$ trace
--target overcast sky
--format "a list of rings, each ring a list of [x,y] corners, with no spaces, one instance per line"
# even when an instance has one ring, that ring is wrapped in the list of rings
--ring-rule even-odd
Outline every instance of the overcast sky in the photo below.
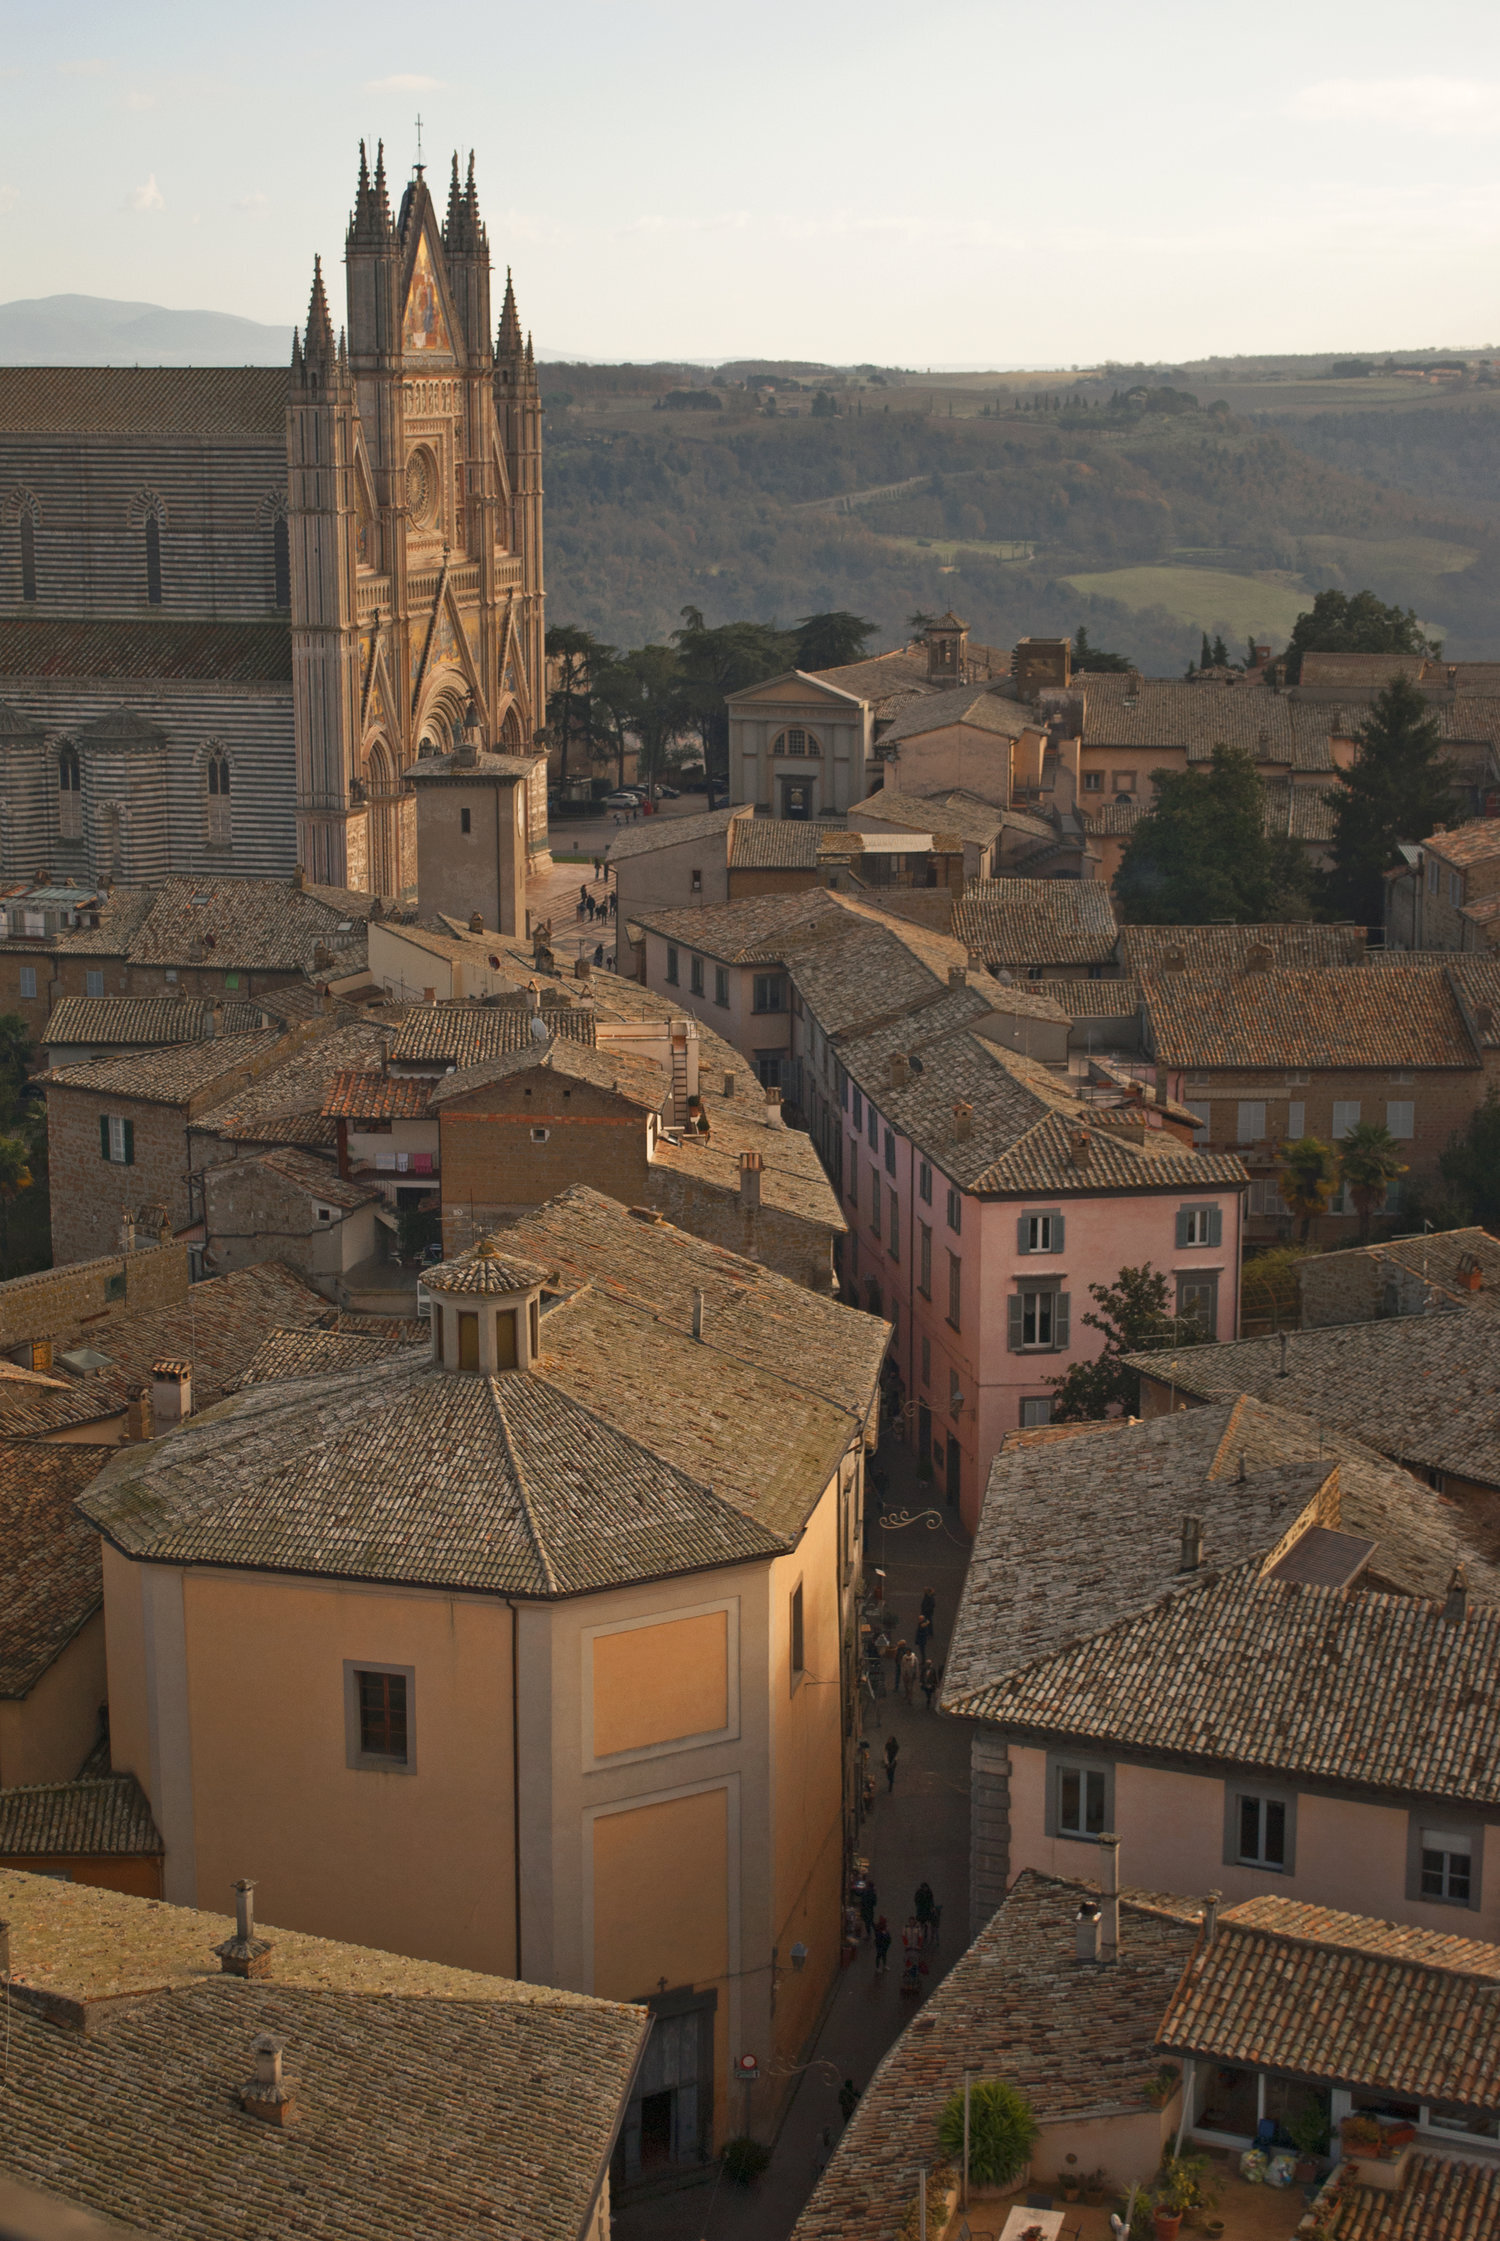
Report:
[[[337,268],[361,135],[382,136],[398,182],[413,162],[417,111],[440,194],[452,147],[473,148],[496,267],[514,264],[523,317],[546,350],[604,358],[757,355],[913,364],[1068,364],[1244,351],[1474,344],[1500,338],[1500,7],[1478,0],[1267,0],[1251,10],[1180,1],[753,0],[495,0],[431,11],[392,1],[71,1],[70,6],[6,10],[0,206],[9,215],[0,290],[8,298],[73,291],[290,321],[302,315],[314,249]]]

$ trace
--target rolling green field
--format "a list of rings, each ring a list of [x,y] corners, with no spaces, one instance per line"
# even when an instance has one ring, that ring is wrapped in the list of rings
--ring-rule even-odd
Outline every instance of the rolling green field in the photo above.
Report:
[[[1319,567],[1332,566],[1363,581],[1365,577],[1392,574],[1437,576],[1460,573],[1471,566],[1478,557],[1477,549],[1435,538],[1416,536],[1398,540],[1375,540],[1313,535],[1300,539],[1301,547]]]
[[[1136,610],[1160,609],[1200,631],[1226,630],[1236,641],[1234,652],[1250,634],[1284,642],[1299,615],[1309,604],[1309,593],[1280,581],[1265,581],[1252,575],[1186,567],[1139,566],[1113,570],[1073,574],[1061,579],[1086,596],[1109,599]]]

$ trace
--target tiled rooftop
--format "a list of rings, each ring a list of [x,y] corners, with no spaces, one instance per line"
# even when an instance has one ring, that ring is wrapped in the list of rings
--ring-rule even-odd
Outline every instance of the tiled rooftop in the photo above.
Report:
[[[1039,719],[1035,710],[1004,692],[983,684],[960,686],[936,692],[905,707],[882,736],[882,747],[959,724],[1009,740],[1019,738],[1024,730],[1036,728]]]
[[[202,1040],[215,1034],[214,1003],[180,996],[159,998],[63,998],[55,1007],[38,1039],[45,1048],[89,1044],[160,1045]],[[232,1002],[219,1005],[218,1034],[231,1037],[258,1032],[271,1023],[260,1004]]]
[[[727,860],[727,831],[736,818],[750,818],[751,812],[742,805],[682,816],[642,818],[638,824],[622,826],[613,836],[607,852],[611,864],[642,854],[652,853],[661,848],[697,841],[705,848],[705,866]]]
[[[284,436],[289,377],[285,367],[134,367],[130,368],[10,366],[0,369],[0,426],[11,432],[32,434],[125,433],[179,437],[237,435],[258,436],[279,445]]]
[[[1234,1341],[1177,1355],[1173,1376],[1178,1394],[1217,1401],[1249,1392],[1284,1409],[1303,1411],[1405,1464],[1500,1486],[1494,1329],[1492,1317],[1460,1309]],[[1163,1376],[1160,1356],[1132,1355],[1127,1361],[1155,1378]]]
[[[7,2175],[165,2241],[249,2241],[294,2230],[314,2241],[399,2233],[419,2241],[471,2241],[481,2231],[533,2241],[574,2241],[585,2228],[649,2020],[641,2009],[256,1925],[272,1944],[272,1977],[248,1982],[220,1974],[212,1949],[235,1933],[232,1919],[42,1877],[0,1871],[0,1908],[10,1922],[12,1970],[5,2157]],[[266,2032],[285,2043],[285,2075],[296,2096],[296,2123],[282,2130],[244,2113],[236,2096],[253,2071],[251,2040]],[[91,2001],[132,1994],[81,2031],[31,2011],[29,1993],[79,2017]]]
[[[112,895],[97,926],[59,935],[56,947],[65,955],[126,956],[132,964],[170,967],[205,966],[227,971],[306,973],[314,969],[315,952],[322,946],[344,973],[365,961],[365,926],[361,914],[324,899],[317,890],[279,880],[206,875],[201,878],[172,877],[151,888]]]
[[[1243,925],[1123,925],[1119,935],[1121,967],[1130,974],[1160,974],[1178,960],[1183,968],[1242,973],[1252,953],[1267,965],[1298,968],[1362,963],[1366,953],[1365,928],[1349,924],[1275,923]]]
[[[493,1084],[541,1069],[624,1098],[646,1112],[660,1112],[671,1096],[667,1073],[651,1058],[607,1045],[596,1046],[563,1036],[546,1043],[530,1040],[525,1046],[456,1069],[431,1087],[431,1105],[434,1110]]]
[[[133,1774],[115,1774],[60,1783],[0,1789],[0,1857],[8,1861],[77,1855],[101,1857],[136,1857],[160,1854],[164,1848],[147,1799]]]
[[[177,1042],[103,1058],[77,1061],[37,1076],[49,1089],[84,1092],[127,1100],[170,1105],[180,1104],[211,1088],[215,1081],[275,1050],[280,1030],[274,1029],[198,1042]]]
[[[390,1075],[378,1068],[341,1069],[326,1083],[321,1111],[324,1118],[354,1121],[424,1118],[428,1111],[433,1082],[425,1076]]]
[[[739,818],[730,825],[728,839],[728,860],[731,870],[758,868],[784,870],[814,870],[820,862],[820,845],[826,834],[813,821],[756,816]]]
[[[823,921],[844,925],[837,900],[820,888],[797,893],[754,896],[719,905],[640,912],[638,922],[645,931],[724,963],[778,962],[788,938],[799,938],[811,927]]]
[[[1500,2163],[1425,2153],[1410,2156],[1400,2190],[1388,2192],[1360,2184],[1355,2169],[1344,2165],[1338,2184],[1319,2195],[1318,2206],[1325,2241],[1435,2241],[1435,2236],[1452,2237],[1452,2241],[1500,2241]]]
[[[947,2096],[962,2088],[964,2072],[1003,2077],[1024,2093],[1042,2124],[1147,2112],[1147,2083],[1160,2066],[1154,2043],[1160,2015],[1193,1945],[1197,1926],[1194,1902],[1131,1891],[1122,1894],[1120,1959],[1107,1969],[1080,1969],[1076,1959],[1076,1919],[1081,1899],[1097,1896],[1094,1886],[1046,1878],[1026,1869],[972,1946],[934,1990],[876,2070],[793,2232],[797,2241],[907,2241],[917,2165],[937,2165],[936,2123]]]
[[[1013,821],[1011,814],[958,789],[925,796],[888,786],[855,805],[849,814],[876,819],[902,830],[930,831],[937,837],[951,836],[983,846],[991,845],[1006,825]],[[929,710],[938,704],[934,700],[919,705]]]
[[[526,1002],[414,1005],[404,1008],[390,1040],[390,1063],[404,1067],[431,1066],[435,1073],[450,1067],[463,1068],[528,1047],[532,1040],[532,1014]],[[593,1008],[572,1005],[560,989],[543,985],[540,1008],[551,1033],[591,1045],[596,1037],[597,1014]]]
[[[224,684],[286,686],[289,699],[292,669],[290,628],[286,622],[218,622],[200,621],[8,618],[0,643],[0,675],[16,681],[50,678],[126,681],[191,680]]]
[[[334,1207],[352,1211],[382,1197],[377,1187],[341,1176],[334,1164],[292,1147],[277,1147],[237,1165],[248,1165],[271,1172],[312,1198]]]
[[[74,1511],[73,1503],[113,1452],[110,1448],[70,1442],[35,1444],[8,1438],[0,1442],[0,1606],[6,1614],[0,1632],[0,1699],[25,1697],[56,1658],[101,1606],[101,1571],[97,1538]],[[8,1379],[0,1390],[0,1423],[8,1433],[14,1425],[16,1392],[31,1406],[42,1408],[57,1395],[31,1386],[13,1387]]]
[[[388,1014],[377,1013],[352,1020],[338,1016],[279,1063],[199,1116],[192,1128],[228,1140],[332,1145],[337,1137],[334,1122],[321,1116],[329,1082],[343,1071],[377,1067],[383,1043],[389,1038]]]
[[[986,963],[1013,966],[1107,963],[1114,959],[1118,933],[1108,889],[1097,881],[1003,878],[971,882],[953,911],[954,938]]]
[[[313,1328],[272,1330],[256,1350],[235,1389],[290,1379],[315,1377],[348,1368],[355,1368],[418,1348],[425,1355],[430,1349],[430,1331],[427,1322],[393,1318],[365,1318],[367,1322],[387,1324],[385,1329],[358,1330]],[[351,1318],[340,1317],[341,1326]]]
[[[1425,851],[1448,865],[1462,868],[1500,858],[1500,819],[1488,817],[1470,821],[1449,831],[1437,831],[1424,842]]]
[[[1476,1068],[1480,1057],[1444,970],[1409,971],[1399,977],[1380,971],[1273,968],[1264,970],[1159,972],[1146,979],[1145,998],[1149,1036],[1156,1056],[1165,1064],[1198,1072],[1215,1070]]]

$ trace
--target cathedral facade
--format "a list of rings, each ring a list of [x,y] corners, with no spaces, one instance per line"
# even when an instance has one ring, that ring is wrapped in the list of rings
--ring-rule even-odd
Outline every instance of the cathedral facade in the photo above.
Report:
[[[450,749],[465,724],[487,749],[530,756],[545,719],[541,410],[534,361],[508,280],[497,328],[491,326],[489,249],[473,179],[455,163],[442,219],[418,166],[393,218],[380,156],[371,174],[362,148],[355,206],[346,238],[347,319],[336,333],[319,267],[289,368],[0,369],[0,881],[74,877],[136,883],[179,873],[287,874],[299,863],[311,881],[397,897],[415,880],[414,802],[406,773],[421,756]],[[542,863],[547,845],[545,755],[539,752],[525,790],[528,855]]]

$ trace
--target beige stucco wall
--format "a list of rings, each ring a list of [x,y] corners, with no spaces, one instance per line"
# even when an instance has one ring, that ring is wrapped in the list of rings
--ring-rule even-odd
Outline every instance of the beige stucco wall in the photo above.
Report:
[[[1144,2105],[1138,2112],[1113,2117],[1043,2124],[1031,2161],[1032,2179],[1049,2190],[1065,2181],[1070,2173],[1080,2175],[1102,2169],[1113,2183],[1124,2189],[1134,2182],[1147,2183],[1159,2169],[1164,2147],[1170,2147],[1181,2112],[1180,2089],[1160,2109]]]
[[[134,1773],[150,1796],[150,1758],[145,1647],[140,1568],[130,1563],[107,1542],[102,1542],[102,1559],[107,1657],[107,1693],[110,1710],[111,1762],[116,1771]]]
[[[0,1787],[73,1780],[98,1735],[98,1714],[107,1694],[104,1616],[97,1611],[46,1669],[25,1698],[0,1701]]]

